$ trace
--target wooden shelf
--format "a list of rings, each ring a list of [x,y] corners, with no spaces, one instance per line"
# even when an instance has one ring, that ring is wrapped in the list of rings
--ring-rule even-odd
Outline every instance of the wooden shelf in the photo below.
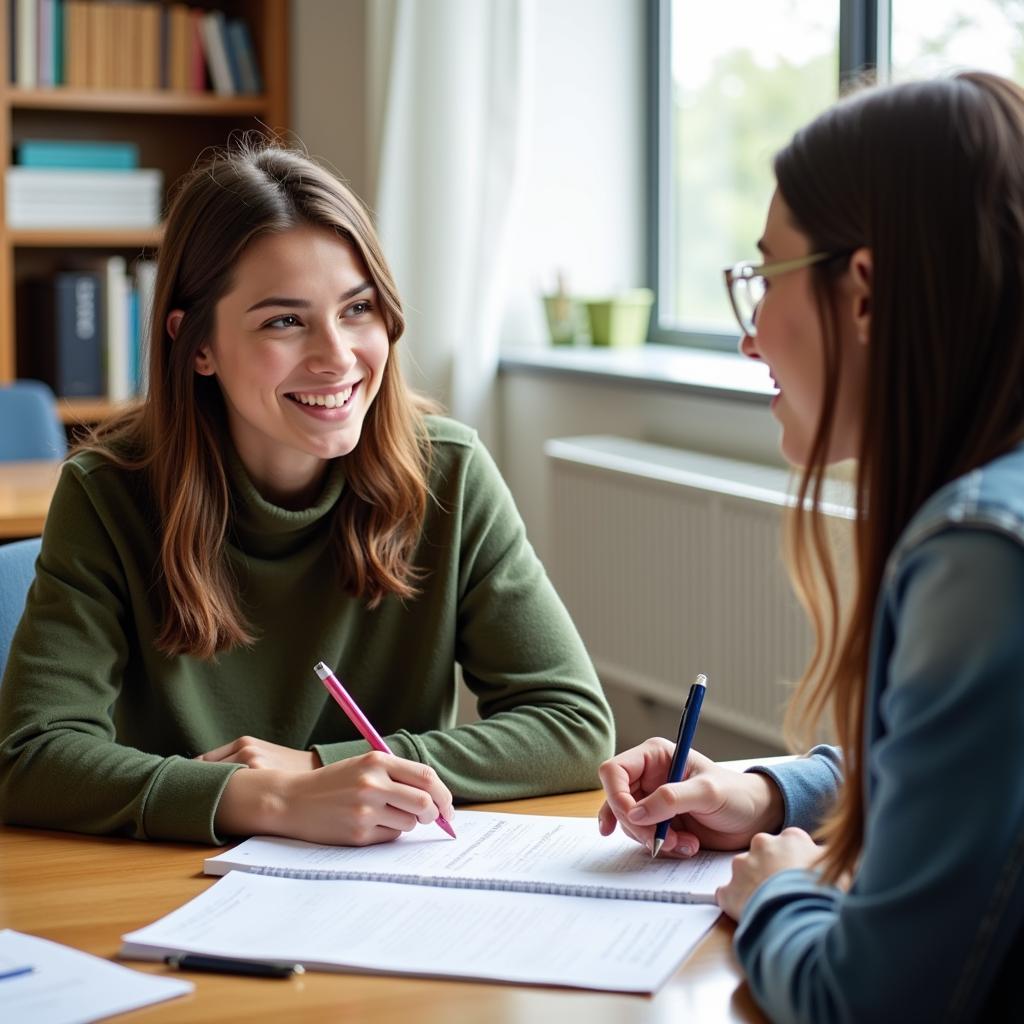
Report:
[[[33,89],[12,87],[7,90],[7,102],[11,109],[34,110],[77,111],[97,113],[129,113],[233,117],[242,116],[263,116],[268,106],[267,97],[252,95],[226,97],[208,93],[186,93],[169,91],[107,90],[62,87]]]
[[[123,410],[130,406],[132,402],[112,402],[106,398],[99,397],[95,398],[58,399],[59,416],[64,425],[95,424],[115,413]]]
[[[137,229],[12,229],[6,233],[10,246],[17,248],[155,248],[159,246],[162,236],[162,228]]]

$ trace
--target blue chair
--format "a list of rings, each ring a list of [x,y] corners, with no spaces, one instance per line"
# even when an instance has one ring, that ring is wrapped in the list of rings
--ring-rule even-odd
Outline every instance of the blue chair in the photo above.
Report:
[[[19,380],[0,388],[0,461],[59,459],[65,455],[67,448],[66,436],[58,414],[55,396],[46,384],[33,380]]]
[[[0,680],[3,675],[13,635],[24,610],[27,594],[35,574],[35,562],[40,550],[41,538],[37,537],[0,546]]]

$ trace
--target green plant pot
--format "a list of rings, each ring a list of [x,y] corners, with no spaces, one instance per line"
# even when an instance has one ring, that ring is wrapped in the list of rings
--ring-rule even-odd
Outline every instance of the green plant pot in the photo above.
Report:
[[[551,343],[555,345],[576,345],[585,339],[586,329],[585,315],[583,309],[578,301],[565,295],[544,296],[544,306]]]
[[[651,311],[654,295],[649,288],[631,290],[606,300],[590,300],[585,303],[589,318],[592,344],[596,346],[608,346],[625,347],[642,345],[647,339]]]

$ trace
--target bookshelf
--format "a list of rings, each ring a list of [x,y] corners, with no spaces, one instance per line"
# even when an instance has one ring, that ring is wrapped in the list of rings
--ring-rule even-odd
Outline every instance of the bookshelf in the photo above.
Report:
[[[11,8],[18,0],[0,0],[0,323],[0,385],[24,373],[32,341],[31,326],[17,308],[18,283],[99,257],[154,255],[160,244],[160,228],[126,229],[44,229],[7,227],[5,185],[15,146],[24,139],[132,142],[139,147],[141,167],[161,169],[165,193],[206,147],[223,145],[233,131],[258,129],[287,130],[289,125],[288,70],[288,0],[188,0],[188,7],[222,11],[228,17],[246,19],[264,85],[262,95],[222,95],[161,89],[94,89],[66,86],[27,88],[12,85],[9,65]],[[60,401],[61,418],[69,425],[98,421],[115,406],[101,396]],[[169,0],[152,0],[167,7]]]

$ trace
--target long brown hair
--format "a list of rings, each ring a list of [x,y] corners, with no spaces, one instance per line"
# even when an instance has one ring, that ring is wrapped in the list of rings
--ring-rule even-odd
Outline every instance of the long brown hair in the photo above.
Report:
[[[996,75],[972,72],[945,79],[869,89],[841,101],[795,135],[774,160],[778,189],[814,251],[847,252],[867,246],[873,258],[868,364],[856,482],[855,587],[849,610],[842,614],[837,577],[820,505],[839,377],[835,280],[846,264],[834,262],[814,268],[814,285],[824,337],[823,407],[789,524],[789,557],[794,582],[815,627],[816,648],[791,704],[788,726],[805,740],[827,711],[845,756],[845,779],[836,807],[819,834],[829,843],[823,866],[830,881],[855,867],[863,843],[865,702],[871,634],[887,561],[901,532],[926,499],[944,484],[1000,454],[1021,438],[1024,410],[1024,89]]]
[[[214,151],[178,183],[168,212],[158,261],[152,317],[148,327],[148,393],[141,405],[103,424],[80,447],[147,474],[161,528],[160,557],[154,581],[163,607],[158,648],[170,655],[187,654],[203,658],[254,641],[230,577],[225,552],[231,513],[224,450],[228,440],[223,401],[217,380],[195,373],[195,355],[214,332],[216,304],[233,285],[234,268],[245,247],[258,237],[308,225],[330,228],[355,249],[375,287],[391,348],[378,393],[367,414],[360,442],[346,460],[346,487],[333,516],[340,586],[374,606],[390,593],[405,599],[415,595],[418,575],[411,561],[426,505],[429,450],[421,414],[432,406],[406,389],[394,349],[405,327],[399,296],[368,215],[354,194],[336,177],[303,154],[249,137],[229,149]],[[186,311],[175,338],[166,331],[168,313],[177,309]]]

